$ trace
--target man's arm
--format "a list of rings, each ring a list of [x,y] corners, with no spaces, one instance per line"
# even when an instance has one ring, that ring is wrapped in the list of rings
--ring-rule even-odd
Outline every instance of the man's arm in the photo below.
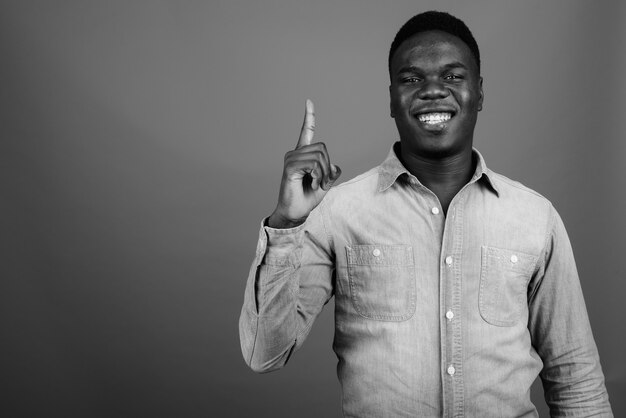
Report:
[[[256,254],[248,278],[239,325],[241,346],[245,361],[254,370],[260,372],[270,371],[282,367],[288,360],[292,352],[300,346],[308,334],[315,318],[332,295],[332,277],[334,270],[334,260],[323,218],[322,199],[341,173],[339,167],[331,164],[325,144],[312,142],[315,126],[315,116],[312,102],[307,100],[304,122],[296,148],[286,154],[277,207],[261,228]]]
[[[561,219],[554,208],[547,234],[543,257],[530,294],[529,303],[530,312],[529,327],[533,344],[545,364],[540,376],[543,383],[545,398],[553,417],[613,417],[596,346],[593,337],[569,239]]]
[[[239,325],[242,352],[247,365],[257,372],[266,372],[278,369],[284,366],[293,352],[301,346],[309,332],[314,321],[333,294],[334,257],[330,248],[323,223],[321,207],[312,212],[304,224],[292,229],[276,229],[268,227],[261,227],[256,256],[249,273]]]

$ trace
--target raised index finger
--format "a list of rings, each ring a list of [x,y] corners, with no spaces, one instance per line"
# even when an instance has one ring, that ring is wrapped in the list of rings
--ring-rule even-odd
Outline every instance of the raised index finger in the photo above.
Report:
[[[306,105],[305,116],[300,135],[296,148],[297,149],[303,146],[311,144],[313,138],[315,127],[315,121],[314,106],[312,100],[306,99]]]

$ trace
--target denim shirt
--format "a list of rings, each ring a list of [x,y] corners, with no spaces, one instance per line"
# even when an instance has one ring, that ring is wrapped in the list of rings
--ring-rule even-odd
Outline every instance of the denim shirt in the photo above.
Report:
[[[281,230],[262,225],[254,261],[248,279],[239,325],[242,350],[246,363],[255,371],[264,372],[281,368],[304,341],[323,306],[335,296],[335,334],[333,347],[338,359],[338,375],[342,388],[343,414],[349,417],[536,417],[538,412],[530,400],[530,386],[540,373],[551,416],[612,416],[596,346],[593,338],[569,240],[562,221],[550,202],[539,194],[487,168],[481,155],[474,149],[475,172],[469,183],[454,197],[445,216],[437,197],[404,168],[392,148],[386,160],[379,166],[331,190],[302,226]]]

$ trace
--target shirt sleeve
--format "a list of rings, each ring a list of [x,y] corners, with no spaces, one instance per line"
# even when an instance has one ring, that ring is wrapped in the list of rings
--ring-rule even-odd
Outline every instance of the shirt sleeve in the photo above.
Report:
[[[256,372],[267,372],[278,369],[284,366],[293,352],[301,346],[308,334],[314,321],[333,294],[334,258],[322,215],[321,205],[312,211],[305,223],[295,228],[285,229],[276,229],[265,226],[265,219],[261,227],[255,257],[248,276],[239,324],[241,347],[245,362]]]
[[[544,363],[544,367],[540,375],[543,383],[544,395],[552,417],[613,417],[609,402],[597,349],[594,341],[570,242],[562,221],[557,212],[551,207],[552,214],[543,255],[529,299],[529,328],[533,344]]]

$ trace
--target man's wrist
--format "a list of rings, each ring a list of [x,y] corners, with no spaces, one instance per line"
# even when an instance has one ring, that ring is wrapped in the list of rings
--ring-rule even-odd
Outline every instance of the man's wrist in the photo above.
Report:
[[[301,225],[306,221],[306,217],[299,220],[292,220],[284,217],[276,212],[274,212],[267,218],[266,222],[266,226],[276,229],[288,229],[297,227]]]

